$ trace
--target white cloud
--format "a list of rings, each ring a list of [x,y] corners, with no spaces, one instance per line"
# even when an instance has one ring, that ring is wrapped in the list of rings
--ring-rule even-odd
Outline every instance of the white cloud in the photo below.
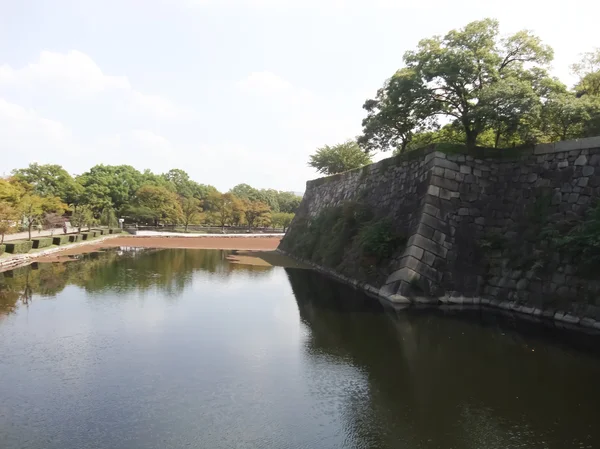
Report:
[[[163,119],[167,118],[171,119],[191,114],[178,107],[169,99],[159,95],[144,93],[134,89],[127,76],[116,76],[105,74],[92,58],[80,51],[72,50],[66,53],[59,53],[47,51],[42,51],[38,61],[27,65],[21,68],[14,68],[7,64],[0,66],[0,87],[4,86],[27,91],[43,96],[53,93],[59,93],[69,99],[81,102],[96,99],[102,100],[105,95],[112,95],[115,108],[121,112],[121,105],[125,103],[129,112],[135,114],[144,114]]]
[[[47,87],[52,87],[76,95],[93,95],[115,89],[130,90],[131,87],[127,77],[105,75],[95,62],[87,55],[81,52],[72,50],[65,54],[46,51],[41,52],[38,62],[29,64],[19,69],[15,69],[8,65],[0,66],[0,84],[12,84],[20,87],[33,88],[37,87],[41,84]]]
[[[6,166],[6,161],[16,159],[27,163],[32,162],[31,155],[39,162],[49,162],[58,154],[68,157],[75,154],[75,147],[70,129],[60,122],[42,117],[34,109],[28,109],[0,98],[0,152],[3,161],[2,170],[10,170],[16,166]],[[2,176],[8,173],[0,172]],[[39,161],[40,157],[45,159]],[[43,153],[39,149],[44,149]]]

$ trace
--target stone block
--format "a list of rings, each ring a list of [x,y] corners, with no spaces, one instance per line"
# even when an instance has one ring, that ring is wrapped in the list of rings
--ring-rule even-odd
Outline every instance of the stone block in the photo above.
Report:
[[[421,216],[421,223],[425,224],[429,226],[435,230],[445,231],[447,227],[446,223],[438,219],[437,218],[425,213],[424,212]]]
[[[459,166],[457,163],[450,161],[446,159],[436,159],[434,163],[435,165],[436,166],[453,170],[455,171],[459,171]]]
[[[427,251],[425,251],[422,260],[425,263],[430,266],[433,266],[436,260],[436,256],[432,253]]]
[[[415,234],[408,239],[407,246],[414,245],[419,247],[432,253],[436,255],[445,258],[449,250],[438,244],[437,243],[418,234]]]
[[[446,234],[436,230],[433,235],[432,240],[437,243],[441,245],[444,244],[444,243],[446,239]]]
[[[433,216],[437,218],[440,218],[441,214],[440,209],[437,207],[433,205],[426,203],[423,207],[423,212]]]
[[[431,227],[423,223],[420,223],[415,232],[425,237],[430,239],[433,237],[435,230]]]
[[[447,168],[444,169],[443,177],[450,180],[456,180],[456,178],[458,174],[458,172]]]
[[[594,174],[595,170],[595,168],[591,166],[587,165],[582,168],[582,175],[588,177]]]
[[[440,193],[440,191],[439,187],[433,185],[429,185],[427,192],[427,194],[431,195],[435,197],[439,197]]]
[[[436,176],[432,176],[431,179],[431,185],[438,186],[438,187],[447,189],[453,191],[458,191],[459,185],[455,180],[452,180]]]
[[[575,160],[574,165],[577,166],[585,166],[587,163],[588,158],[584,155],[581,155]]]
[[[580,187],[587,187],[587,186],[589,182],[589,178],[585,177],[581,178],[580,177],[577,181],[577,185]]]
[[[418,281],[421,277],[418,273],[411,269],[406,267],[403,267],[393,273],[387,278],[385,283],[388,284],[399,281],[403,281],[409,283],[409,284],[414,281]]]
[[[467,175],[471,174],[472,172],[472,168],[469,166],[465,165],[461,165],[460,168],[460,173]]]
[[[557,167],[559,169],[563,169],[568,167],[569,165],[568,161],[564,160],[566,161],[562,161],[558,162]]]
[[[569,193],[568,202],[571,203],[577,203],[577,202],[579,198],[579,194],[577,193],[571,193],[570,195]]]
[[[403,256],[410,256],[416,259],[421,260],[423,259],[425,251],[422,249],[418,247],[414,246],[411,246],[405,250],[403,254]]]

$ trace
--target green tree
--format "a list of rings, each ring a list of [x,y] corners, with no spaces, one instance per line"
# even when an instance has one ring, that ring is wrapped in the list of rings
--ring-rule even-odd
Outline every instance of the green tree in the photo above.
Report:
[[[256,201],[261,200],[261,195],[259,190],[254,188],[247,184],[238,184],[230,190],[230,193],[241,200],[245,200]]]
[[[546,133],[550,136],[551,140],[565,140],[575,138],[582,137],[584,133],[584,125],[591,118],[590,114],[591,104],[587,98],[583,97],[578,98],[576,95],[570,92],[551,94],[543,106],[542,111],[543,126]]]
[[[13,205],[5,201],[0,201],[0,244],[3,244],[5,234],[9,233],[15,227],[16,221],[18,218],[18,214],[17,210],[13,206]]]
[[[45,197],[53,196],[60,198],[65,204],[73,203],[83,191],[83,187],[75,181],[67,171],[62,166],[53,164],[39,165],[41,164],[33,163],[26,168],[13,170],[13,175],[20,181],[30,184],[33,188],[33,193]]]
[[[176,194],[165,187],[150,185],[143,185],[136,191],[132,206],[126,211],[131,215],[144,221],[151,219],[156,226],[161,222],[171,223],[175,224],[181,221],[183,213]]]
[[[234,212],[238,207],[241,200],[231,193],[222,194],[222,193],[217,192],[211,194],[210,201],[214,218],[224,231],[224,227],[232,222]]]
[[[365,151],[386,151],[390,149],[398,149],[400,153],[404,152],[411,140],[415,132],[422,131],[434,125],[433,111],[427,97],[427,90],[415,69],[404,68],[397,71],[390,79],[386,81],[384,87],[378,90],[376,98],[367,100],[363,106],[369,115],[362,121],[363,135],[358,138],[358,143]]]
[[[511,95],[515,89],[519,95],[523,95],[522,86],[516,81],[531,79],[538,68],[546,66],[552,59],[553,53],[549,47],[542,44],[540,39],[526,31],[521,31],[505,39],[500,39],[497,20],[486,19],[470,23],[462,29],[451,31],[442,37],[438,36],[420,41],[416,50],[405,53],[404,60],[406,67],[397,73],[406,74],[410,88],[398,88],[400,92],[415,92],[418,107],[411,108],[411,101],[405,101],[403,96],[382,95],[381,98],[391,98],[398,103],[399,126],[406,136],[411,125],[426,118],[441,117],[454,120],[464,131],[466,145],[474,147],[480,134],[495,124],[505,128],[523,106],[523,101],[504,100],[502,115],[490,116],[491,103],[498,102],[499,91],[503,91],[505,95]],[[385,129],[378,129],[376,120],[373,129],[366,128],[373,135],[386,136]],[[382,127],[394,122],[394,117],[387,117],[379,122]],[[393,145],[387,145],[385,137],[378,148],[384,149]],[[383,111],[394,111],[394,105],[383,107]],[[505,79],[503,86],[495,85]],[[398,142],[407,140],[399,136]]]
[[[93,211],[91,207],[87,205],[73,205],[73,212],[71,218],[71,225],[78,228],[78,233],[81,233],[83,227],[87,226],[89,230],[90,229],[94,220],[94,216]]]
[[[515,77],[506,77],[492,84],[481,92],[479,100],[484,106],[481,111],[485,114],[488,127],[494,132],[494,147],[498,149],[502,136],[507,145],[512,138],[514,144],[518,140],[515,136],[524,134],[522,128],[527,127],[531,121],[527,120],[528,116],[537,117],[540,111],[540,99],[529,81]]]
[[[19,211],[22,217],[24,223],[28,230],[29,240],[31,240],[31,232],[34,224],[40,224],[45,214],[50,212],[63,213],[66,207],[60,200],[58,197],[42,197],[38,195],[30,193],[27,193],[20,198],[19,203]]]
[[[349,140],[341,144],[335,145],[331,147],[327,145],[318,149],[314,155],[311,155],[308,165],[314,168],[319,172],[328,175],[339,173],[349,170],[355,169],[371,163],[372,161],[369,155],[360,148],[356,141]]]
[[[576,63],[571,66],[573,73],[579,76],[579,82],[576,84],[575,89],[577,96],[589,95],[590,96],[600,96],[600,47],[591,52],[584,53],[580,62]]]
[[[273,212],[280,212],[279,197],[279,192],[273,189],[261,189],[259,192],[259,197],[258,201],[265,203],[269,208]]]
[[[276,213],[272,215],[272,220],[273,226],[278,226],[282,227],[285,233],[287,229],[291,223],[294,217],[294,213],[279,212],[281,213]]]
[[[111,229],[118,227],[118,222],[117,217],[115,211],[112,207],[105,207],[102,211],[100,215],[100,224],[107,227]]]
[[[295,213],[300,204],[302,200],[302,197],[297,195],[292,192],[278,192],[278,201],[280,212],[287,213]]]
[[[248,229],[252,229],[254,227],[259,223],[263,223],[269,218],[271,213],[268,205],[264,202],[258,201],[243,200],[244,202],[244,211],[246,222],[248,226]]]
[[[100,213],[100,211],[106,207],[113,207],[118,210],[126,204],[131,204],[137,191],[143,185],[143,175],[139,171],[132,167],[127,165],[111,166],[107,165],[96,165],[87,172],[76,178],[85,189],[81,201],[94,209],[95,213]]]
[[[189,224],[193,223],[197,218],[202,210],[200,206],[200,200],[190,196],[191,197],[180,197],[180,205],[182,213],[183,223],[185,227],[185,232],[187,232]]]

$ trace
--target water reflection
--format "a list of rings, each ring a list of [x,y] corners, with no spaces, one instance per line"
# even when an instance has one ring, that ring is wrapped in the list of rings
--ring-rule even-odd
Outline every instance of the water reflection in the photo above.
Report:
[[[600,437],[596,424],[598,416],[600,361],[596,356],[549,342],[544,336],[523,334],[496,322],[457,319],[419,311],[396,312],[354,290],[311,271],[229,263],[228,252],[203,250],[120,250],[88,255],[78,262],[34,265],[2,274],[0,286],[0,399],[0,447],[11,449],[77,449],[81,448],[150,449],[197,447],[217,448],[322,449],[512,448],[551,449],[597,447]]]
[[[77,263],[37,263],[0,273],[0,315],[13,312],[19,303],[28,304],[34,294],[44,298],[54,297],[69,285],[74,285],[82,288],[88,293],[111,291],[115,293],[136,290],[141,292],[156,289],[165,295],[173,297],[181,293],[192,280],[194,272],[201,271],[225,280],[236,273],[243,273],[248,276],[257,276],[266,275],[274,267],[268,266],[242,265],[228,262],[227,257],[233,252],[217,250],[162,249],[119,248],[77,256]]]
[[[363,430],[370,442],[368,447],[511,448],[515,447],[538,448],[590,447],[600,441],[600,430],[596,425],[599,413],[600,390],[595,386],[600,374],[600,366],[596,358],[547,344],[542,340],[532,340],[503,328],[486,328],[472,322],[464,322],[429,314],[384,310],[379,304],[348,288],[308,271],[286,270],[298,304],[301,318],[311,329],[307,350],[311,356],[327,355],[341,364],[351,364],[367,374],[369,398],[358,410],[353,406],[355,427]]]

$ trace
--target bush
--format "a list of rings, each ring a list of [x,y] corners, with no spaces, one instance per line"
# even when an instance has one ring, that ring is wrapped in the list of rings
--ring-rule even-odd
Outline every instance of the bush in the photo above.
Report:
[[[597,276],[598,269],[600,269],[600,201],[595,206],[591,208],[585,220],[581,223],[573,228],[565,234],[556,231],[550,233],[553,238],[553,244],[560,250],[573,256],[583,273]]]
[[[6,253],[17,254],[21,254],[29,252],[33,246],[33,241],[14,241],[13,242],[9,242],[4,245]]]
[[[36,238],[32,239],[32,247],[36,249],[48,247],[52,245],[53,238],[51,237],[42,237],[40,238]]]
[[[2,255],[5,251],[5,245],[3,244],[1,245],[0,246],[0,255]]]
[[[378,220],[374,219],[365,224],[360,230],[357,239],[363,255],[376,257],[379,261],[390,257],[393,253],[400,245],[405,244],[405,238],[394,232],[391,220],[386,218]]]
[[[53,237],[52,242],[53,245],[62,245],[68,243],[70,240],[70,236],[66,235],[63,235],[59,236]]]
[[[368,261],[368,265],[379,264],[393,255],[405,241],[404,237],[396,230],[391,220],[374,216],[371,210],[364,205],[354,202],[348,202],[341,206],[325,209],[316,217],[311,220],[298,220],[294,225],[294,233],[284,240],[284,249],[313,262],[334,268],[343,263],[344,259]]]
[[[68,235],[69,239],[69,242],[73,243],[78,242],[82,240],[82,236],[83,235],[79,234]]]

